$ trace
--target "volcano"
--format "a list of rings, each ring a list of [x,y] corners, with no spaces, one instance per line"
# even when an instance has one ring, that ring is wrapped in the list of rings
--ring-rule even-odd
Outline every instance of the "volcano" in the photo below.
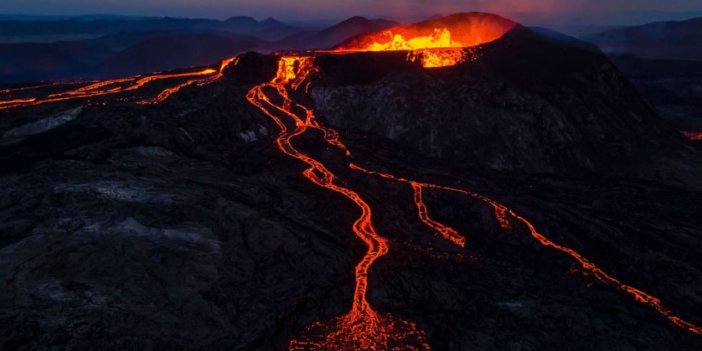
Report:
[[[0,253],[0,322],[8,327],[0,335],[2,349],[47,348],[281,350],[386,350],[697,349],[702,347],[701,234],[702,155],[697,145],[667,126],[606,57],[588,44],[550,38],[496,15],[469,12],[364,34],[325,50],[270,54],[248,53],[204,67],[103,81],[35,84],[2,88],[0,130],[2,245]]]

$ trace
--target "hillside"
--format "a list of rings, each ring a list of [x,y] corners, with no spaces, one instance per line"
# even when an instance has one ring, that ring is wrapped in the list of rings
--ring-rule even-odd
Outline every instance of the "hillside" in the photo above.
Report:
[[[659,22],[638,26],[619,28],[592,35],[585,36],[583,39],[594,43],[607,53],[620,54],[631,54],[643,58],[677,60],[702,60],[702,17],[683,21]]]

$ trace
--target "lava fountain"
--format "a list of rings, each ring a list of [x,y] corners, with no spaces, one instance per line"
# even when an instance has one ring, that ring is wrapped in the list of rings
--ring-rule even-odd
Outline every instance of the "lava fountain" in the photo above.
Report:
[[[429,20],[410,25],[394,27],[386,30],[357,36],[337,46],[335,50],[340,52],[353,51],[409,51],[408,59],[414,61],[419,60],[424,67],[443,67],[455,65],[467,59],[467,54],[464,48],[473,47],[499,39],[518,25],[514,22],[496,15],[481,13],[461,13],[437,19]]]

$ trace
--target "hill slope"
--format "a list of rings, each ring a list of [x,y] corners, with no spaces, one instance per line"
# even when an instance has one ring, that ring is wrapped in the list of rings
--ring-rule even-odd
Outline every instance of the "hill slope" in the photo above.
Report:
[[[702,17],[685,21],[659,22],[638,26],[621,28],[583,37],[583,39],[594,43],[606,52],[620,54],[632,54],[643,58],[685,60],[702,60]]]

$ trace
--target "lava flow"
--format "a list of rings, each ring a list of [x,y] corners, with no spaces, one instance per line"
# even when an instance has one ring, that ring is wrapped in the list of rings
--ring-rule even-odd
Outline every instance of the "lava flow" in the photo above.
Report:
[[[543,234],[537,231],[531,222],[508,207],[483,195],[462,189],[428,183],[422,183],[384,173],[369,170],[354,164],[349,164],[350,168],[364,173],[378,176],[395,181],[409,183],[414,187],[421,187],[439,189],[462,194],[479,200],[493,207],[496,219],[502,229],[507,229],[511,228],[510,218],[516,219],[528,228],[532,237],[545,247],[550,247],[568,255],[579,263],[585,274],[593,277],[602,283],[611,286],[633,297],[635,301],[650,306],[661,315],[677,326],[697,335],[702,335],[702,327],[684,320],[663,305],[660,299],[632,286],[623,283],[616,278],[610,275],[579,253],[571,248],[558,244],[550,240]]]
[[[289,350],[429,350],[424,333],[418,329],[414,323],[402,320],[389,314],[382,314],[375,311],[366,299],[368,284],[368,272],[373,262],[388,252],[388,241],[378,234],[372,223],[372,209],[357,192],[338,184],[336,176],[322,163],[296,149],[291,143],[292,139],[303,134],[309,129],[315,129],[323,132],[327,142],[340,148],[346,148],[338,140],[338,133],[318,125],[311,110],[299,104],[293,105],[287,89],[297,90],[315,69],[312,57],[284,57],[280,60],[276,77],[269,83],[256,86],[247,93],[247,100],[276,123],[281,130],[276,139],[277,148],[284,154],[307,164],[309,168],[304,171],[303,175],[314,184],[341,194],[354,202],[361,211],[360,217],[353,223],[352,230],[367,246],[367,251],[355,268],[355,286],[351,308],[349,312],[326,323],[318,322],[306,328],[301,337],[290,342]],[[289,128],[279,115],[286,117],[293,123],[294,129]],[[274,93],[282,102],[274,103]]]
[[[141,104],[158,104],[163,102],[171,96],[184,88],[195,84],[200,87],[209,84],[218,80],[224,76],[224,70],[231,65],[235,65],[239,62],[237,57],[227,59],[223,60],[216,74],[208,76],[204,78],[194,79],[188,80],[173,87],[167,88],[153,98],[142,100],[136,103]]]
[[[478,13],[467,13],[465,14],[458,14],[434,20],[430,20],[411,25],[394,27],[389,29],[356,37],[336,47],[335,50],[339,52],[366,51],[408,51],[408,59],[412,61],[419,60],[424,67],[443,67],[455,65],[467,59],[467,53],[464,48],[473,47],[499,39],[516,26],[515,22],[493,15]]]
[[[218,70],[209,68],[191,72],[168,74],[158,74],[115,79],[96,82],[79,88],[59,93],[54,93],[41,98],[34,97],[22,99],[14,98],[0,101],[0,110],[78,99],[84,99],[120,93],[135,91],[154,81],[169,79],[190,78],[189,80],[167,88],[153,98],[147,99],[137,102],[141,104],[153,104],[162,102],[175,93],[187,86],[195,84],[200,85],[208,84],[221,78],[225,69],[230,65],[237,62],[236,58],[223,60]],[[9,94],[51,86],[59,84],[49,84],[30,87],[2,90],[4,94]]]

